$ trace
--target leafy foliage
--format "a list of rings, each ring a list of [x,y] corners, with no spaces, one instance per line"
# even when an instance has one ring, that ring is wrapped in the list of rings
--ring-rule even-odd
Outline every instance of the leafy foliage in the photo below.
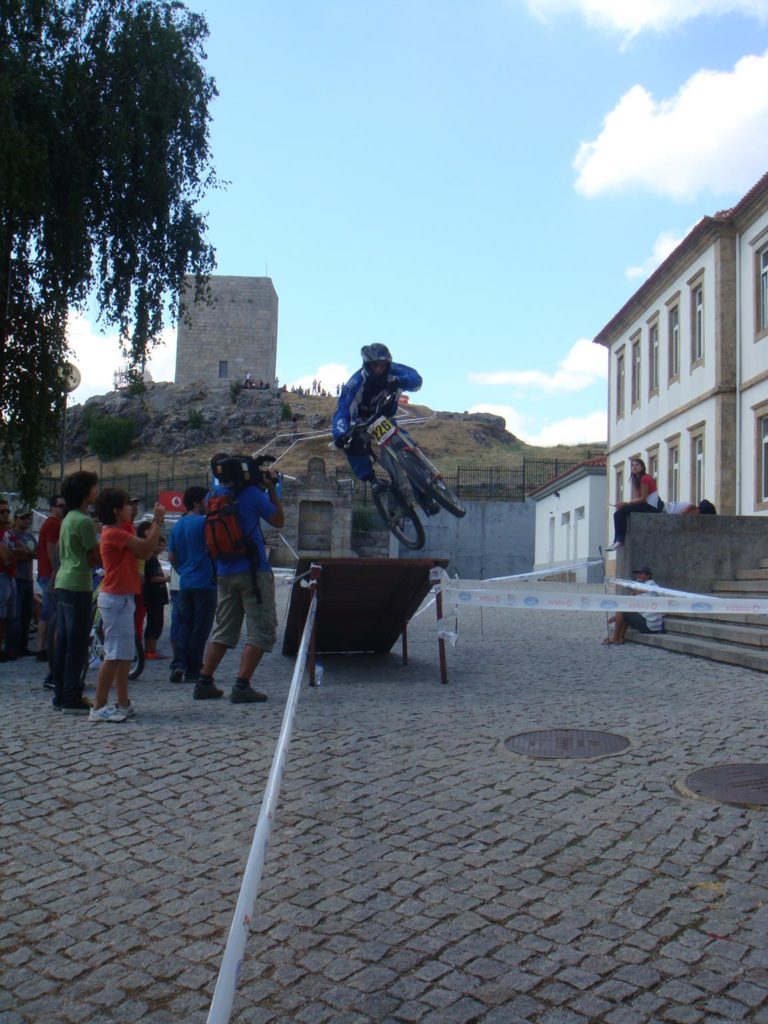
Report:
[[[56,441],[65,397],[60,369],[67,357],[65,330],[68,312],[95,295],[103,324],[117,328],[131,367],[141,368],[168,315],[178,316],[178,297],[187,273],[196,274],[195,298],[206,297],[205,277],[214,267],[214,253],[205,239],[206,221],[195,208],[207,189],[217,184],[210,162],[208,105],[216,94],[214,81],[203,70],[206,21],[174,0],[2,0],[0,7],[0,263],[0,445],[16,472],[22,492],[32,498],[38,473]]]
[[[131,420],[121,417],[103,415],[94,417],[87,433],[89,448],[101,459],[110,459],[119,457],[127,452],[135,435],[134,425]]]
[[[281,420],[286,421],[291,420],[293,415],[292,410],[290,404],[285,400],[281,405]]]
[[[199,409],[191,409],[188,414],[188,426],[192,429],[201,429],[204,425],[204,418]]]

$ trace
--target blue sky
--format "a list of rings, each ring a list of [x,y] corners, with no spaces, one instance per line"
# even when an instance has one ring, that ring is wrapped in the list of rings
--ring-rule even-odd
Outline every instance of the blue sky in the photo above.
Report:
[[[208,65],[221,93],[213,105],[212,148],[218,175],[230,184],[208,196],[209,231],[221,274],[270,275],[279,294],[278,376],[287,383],[319,379],[332,387],[358,366],[360,345],[383,340],[398,360],[417,367],[426,381],[417,399],[438,410],[489,410],[504,416],[510,430],[531,444],[606,440],[606,354],[590,340],[701,216],[732,205],[768,168],[768,0],[281,0],[192,0],[188,6],[205,14],[209,25]],[[111,389],[111,372],[120,361],[115,339],[99,337],[90,319],[73,320],[70,343],[85,380],[73,400]],[[173,379],[174,331],[170,328],[150,364],[155,380]]]

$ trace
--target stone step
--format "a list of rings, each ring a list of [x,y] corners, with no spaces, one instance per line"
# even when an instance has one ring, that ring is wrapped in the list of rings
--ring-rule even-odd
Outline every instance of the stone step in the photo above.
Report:
[[[643,634],[629,629],[626,637],[634,642],[669,651],[707,659],[768,673],[768,650],[762,650],[734,644],[721,643],[717,641],[671,633],[655,634]]]
[[[760,558],[758,561],[758,565],[761,569],[764,568],[768,568],[768,557],[764,558]]]
[[[736,580],[768,580],[768,567],[764,568],[752,569],[736,571]]]
[[[717,619],[701,619],[691,616],[680,616],[666,615],[664,621],[666,633],[670,634],[700,637],[704,639],[768,649],[768,630],[763,626],[752,625],[730,622],[727,618]]]
[[[731,580],[722,580],[713,582],[712,589],[713,594],[720,593],[737,594],[747,596],[758,596],[763,597],[768,596],[768,580],[754,580],[748,581],[748,586],[746,585],[747,581]]]
[[[723,616],[714,613],[710,614],[698,613],[694,616],[686,615],[685,618],[693,618],[707,621],[720,622],[725,622],[742,625],[753,625],[768,628],[768,616],[757,614],[743,614]]]

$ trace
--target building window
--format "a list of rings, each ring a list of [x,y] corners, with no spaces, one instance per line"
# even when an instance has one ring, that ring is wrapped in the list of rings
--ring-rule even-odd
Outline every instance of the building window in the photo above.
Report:
[[[705,482],[704,477],[704,434],[698,434],[691,437],[691,451],[692,455],[691,464],[691,470],[692,474],[691,483],[691,500],[693,504],[697,504],[703,499]]]
[[[704,321],[703,298],[703,284],[699,283],[691,287],[691,359],[692,365],[700,364],[704,357]]]
[[[632,342],[631,389],[631,406],[633,409],[640,406],[641,355],[639,337]]]
[[[668,462],[667,495],[669,501],[680,501],[679,492],[680,454],[679,443],[676,442],[668,446]]]
[[[625,410],[625,361],[624,348],[617,354],[616,369],[616,419],[624,418]]]
[[[219,368],[218,373],[219,379],[228,379],[228,361],[224,360],[219,362]]]
[[[768,246],[757,255],[758,261],[758,333],[768,332]]]
[[[649,391],[649,396],[658,394],[659,388],[659,332],[658,321],[654,321],[649,327],[648,344]]]
[[[680,374],[680,332],[679,305],[672,306],[668,313],[668,340],[669,344],[668,359],[668,377],[670,382],[679,378]]]
[[[758,421],[759,460],[758,473],[758,503],[768,503],[768,415],[764,415]]]
[[[649,475],[658,483],[659,461],[658,447],[647,452],[647,470]]]
[[[624,501],[624,466],[623,463],[615,467],[615,493],[616,505]]]

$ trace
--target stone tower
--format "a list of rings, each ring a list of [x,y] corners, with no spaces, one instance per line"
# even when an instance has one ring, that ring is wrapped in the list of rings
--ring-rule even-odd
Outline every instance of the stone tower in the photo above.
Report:
[[[208,280],[214,305],[193,305],[194,278],[187,277],[182,299],[187,308],[191,323],[180,320],[177,330],[177,346],[175,380],[176,384],[243,382],[248,372],[256,383],[261,379],[272,385],[275,379],[278,313],[278,298],[271,279],[263,277],[213,276]]]

